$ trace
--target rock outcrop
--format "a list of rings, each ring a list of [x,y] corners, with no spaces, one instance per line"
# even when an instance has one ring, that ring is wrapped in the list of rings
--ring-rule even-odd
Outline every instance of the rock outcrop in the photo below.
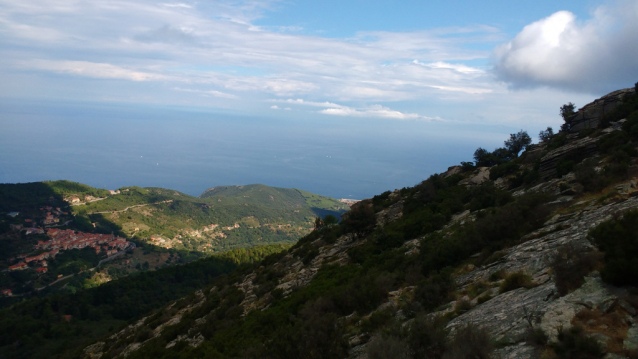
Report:
[[[551,340],[555,340],[559,328],[568,329],[576,314],[585,309],[594,309],[606,313],[616,308],[626,314],[636,313],[634,308],[622,309],[620,298],[626,294],[625,290],[604,285],[596,271],[585,279],[585,284],[577,290],[563,297],[559,296],[549,270],[551,263],[558,249],[567,244],[576,244],[582,251],[593,247],[587,238],[588,231],[604,221],[610,219],[613,214],[638,207],[638,198],[631,198],[622,202],[597,207],[589,206],[584,209],[550,220],[546,226],[528,235],[524,239],[537,237],[507,250],[500,259],[456,278],[457,285],[462,290],[477,282],[487,282],[492,274],[499,272],[509,273],[522,271],[530,275],[537,286],[531,289],[521,288],[501,294],[494,293],[496,288],[485,291],[494,297],[449,322],[448,328],[452,329],[460,325],[471,322],[484,327],[500,342],[510,344],[495,352],[495,358],[537,358],[533,346],[525,341],[532,327],[542,328]],[[625,341],[626,348],[638,345],[638,337],[632,333],[638,334],[638,328],[634,325],[630,330]]]
[[[635,93],[635,88],[628,88],[626,89],[618,90],[610,93],[581,108],[571,120],[571,125],[570,132],[574,133],[589,128],[596,128],[604,116],[612,111],[621,104],[625,96]]]
[[[585,138],[571,141],[565,145],[546,154],[541,160],[539,171],[541,178],[545,179],[553,177],[556,175],[556,166],[561,159],[573,159],[577,161],[585,158],[593,156],[597,149],[596,144],[600,137],[593,138],[587,137]],[[572,138],[568,138],[569,141]]]

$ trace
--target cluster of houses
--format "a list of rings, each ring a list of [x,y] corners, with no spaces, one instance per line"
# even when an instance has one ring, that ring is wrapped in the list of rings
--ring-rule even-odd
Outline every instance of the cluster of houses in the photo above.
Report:
[[[48,265],[46,259],[55,257],[60,251],[74,249],[80,249],[88,247],[93,247],[97,254],[103,252],[108,256],[115,254],[119,251],[134,247],[134,243],[130,242],[123,238],[112,235],[87,233],[70,230],[63,230],[55,228],[47,228],[46,233],[51,239],[47,241],[38,241],[35,249],[48,250],[34,256],[19,255],[18,258],[24,259],[23,261],[9,267],[10,271],[27,269],[31,266],[36,267],[35,271],[39,274],[46,273]]]
[[[51,239],[47,241],[39,241],[35,248],[40,249],[65,250],[74,249],[80,249],[88,247],[94,248],[97,254],[103,251],[108,255],[116,254],[120,250],[124,250],[130,247],[134,246],[134,244],[121,237],[117,237],[113,235],[78,232],[69,229],[65,230],[54,228],[48,228],[46,233]]]
[[[60,215],[68,215],[68,212],[64,212],[60,207],[55,207],[48,206],[44,207],[40,207],[40,211],[47,213],[41,221],[42,226],[52,225],[60,222]],[[29,218],[24,219],[24,224],[11,224],[10,226],[11,230],[20,231],[24,230],[27,235],[32,234],[43,234],[44,230],[36,225],[39,221]],[[20,212],[12,212],[8,214],[13,217],[17,216]]]

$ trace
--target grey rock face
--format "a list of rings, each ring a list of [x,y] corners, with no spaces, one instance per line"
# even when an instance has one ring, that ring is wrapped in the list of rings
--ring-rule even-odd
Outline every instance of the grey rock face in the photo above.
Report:
[[[638,323],[634,323],[630,328],[627,333],[627,338],[624,340],[623,345],[626,350],[637,350],[638,348]]]
[[[473,186],[479,185],[489,180],[490,174],[490,167],[479,167],[471,176],[467,178],[460,181],[458,185]]]
[[[520,343],[516,345],[509,346],[495,350],[492,354],[492,358],[497,359],[533,359],[537,358],[537,356],[534,348],[530,346],[525,343]]]
[[[611,112],[622,103],[624,97],[633,94],[636,90],[633,88],[629,88],[625,89],[619,90],[610,93],[581,108],[572,120],[570,132],[574,133],[589,128],[596,128],[604,115]]]
[[[592,156],[596,150],[596,144],[600,137],[592,138],[587,137],[585,138],[573,141],[565,145],[546,154],[541,160],[539,171],[542,178],[549,178],[556,175],[556,166],[559,160],[568,156],[572,157],[579,156],[583,158]]]
[[[383,210],[376,214],[377,220],[377,225],[382,227],[398,219],[403,216],[403,210],[404,202],[405,201],[401,200],[396,203]]]
[[[512,344],[494,352],[494,358],[534,358],[534,348],[525,343],[525,339],[533,327],[540,327],[554,341],[559,327],[569,328],[575,315],[585,308],[598,309],[605,312],[613,306],[624,291],[604,285],[597,271],[585,278],[585,282],[581,288],[563,297],[558,297],[556,287],[548,274],[548,270],[558,248],[568,243],[578,244],[577,248],[584,250],[592,247],[587,238],[589,230],[609,218],[616,212],[638,207],[638,200],[631,198],[628,200],[596,208],[592,206],[568,215],[562,215],[550,220],[546,226],[522,239],[533,238],[519,245],[506,250],[504,256],[497,261],[476,269],[456,278],[458,289],[463,289],[476,282],[488,279],[492,273],[499,271],[512,272],[523,271],[531,275],[538,286],[530,289],[521,288],[501,294],[457,317],[448,323],[448,328],[452,330],[457,326],[470,322],[484,327],[498,340]],[[630,339],[626,342],[629,346],[638,345],[638,327],[634,326],[636,335],[635,342]]]

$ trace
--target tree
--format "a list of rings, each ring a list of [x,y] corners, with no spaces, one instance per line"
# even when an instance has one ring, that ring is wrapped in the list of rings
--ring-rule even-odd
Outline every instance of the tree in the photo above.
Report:
[[[540,131],[539,136],[540,141],[546,143],[550,141],[554,134],[553,131],[552,127],[547,127],[547,129],[543,131]]]
[[[498,148],[492,152],[488,152],[488,151],[482,148],[478,148],[474,154],[474,158],[476,162],[476,167],[485,166],[490,167],[496,165],[506,162],[511,161],[511,154],[509,150],[505,148]]]
[[[571,127],[571,123],[573,116],[576,114],[575,109],[575,104],[574,104],[570,102],[569,103],[562,106],[561,106],[560,110],[560,114],[562,117],[565,123],[561,126],[561,130],[564,131],[568,131]]]
[[[531,138],[526,131],[521,130],[515,134],[510,134],[510,138],[504,142],[506,148],[510,153],[512,157],[517,158],[520,151],[525,149],[531,142]]]
[[[486,163],[490,154],[486,149],[479,147],[474,153],[473,157],[476,163],[476,166],[480,166]]]

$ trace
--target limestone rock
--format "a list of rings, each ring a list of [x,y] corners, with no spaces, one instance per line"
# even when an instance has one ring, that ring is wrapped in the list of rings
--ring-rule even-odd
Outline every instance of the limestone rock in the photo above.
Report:
[[[634,323],[629,329],[627,333],[627,337],[624,341],[623,343],[624,349],[629,350],[637,350],[638,348],[638,323]]]
[[[509,346],[495,350],[492,354],[492,358],[497,359],[534,359],[537,357],[535,352],[535,348],[531,346],[524,342],[522,342],[515,345]]]
[[[377,213],[376,216],[377,226],[383,227],[389,223],[393,222],[402,217],[403,211],[404,201],[401,200],[393,204],[387,208]]]
[[[475,170],[471,176],[467,178],[460,181],[458,185],[473,186],[479,185],[489,180],[490,171],[490,167],[480,167]]]
[[[618,355],[618,354],[611,353],[607,353],[603,358],[604,359],[627,359],[626,357]]]
[[[596,144],[600,137],[592,138],[588,137],[570,142],[563,146],[549,152],[541,160],[539,170],[541,177],[545,179],[550,178],[556,175],[556,166],[559,160],[566,157],[590,157],[596,152]]]
[[[574,133],[589,128],[596,128],[604,115],[609,113],[622,103],[625,96],[633,94],[636,90],[633,88],[628,88],[626,89],[618,90],[610,93],[579,109],[575,116],[572,118],[570,132]]]
[[[445,178],[449,177],[453,175],[458,174],[462,172],[462,166],[456,165],[457,166],[453,166],[449,167],[447,171],[441,174],[442,177]]]

